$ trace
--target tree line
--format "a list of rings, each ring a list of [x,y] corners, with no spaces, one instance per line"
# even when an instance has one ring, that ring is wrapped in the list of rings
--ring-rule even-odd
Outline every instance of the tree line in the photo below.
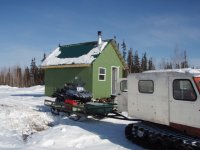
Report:
[[[156,68],[156,66],[154,62],[152,57],[148,57],[146,52],[143,53],[141,57],[139,55],[137,50],[134,51],[131,47],[128,51],[127,48],[126,43],[123,41],[120,48],[120,47],[119,43],[117,47],[121,49],[122,55],[127,65],[127,70],[123,73],[124,75],[122,76],[126,77],[128,73],[138,73],[149,70],[155,70]],[[188,61],[188,57],[187,52],[186,50],[181,51],[178,47],[176,47],[173,55],[170,59],[162,58],[160,62],[157,66],[160,68],[158,69],[172,69],[189,68],[190,66]]]
[[[36,85],[44,85],[44,69],[41,68],[36,65],[36,60],[37,59],[33,58],[29,67],[22,68],[19,66],[17,66],[6,68],[1,69],[0,74],[0,85],[8,85],[14,87],[28,87]],[[44,53],[44,57],[42,61],[46,58],[46,55]]]
[[[148,58],[146,52],[142,54],[142,57],[139,56],[138,51],[139,50],[135,50],[135,52],[131,47],[128,51],[127,48],[126,43],[123,41],[121,45],[121,47],[122,55],[124,59],[126,62],[127,66],[127,70],[125,71],[123,76],[127,76],[128,73],[137,73],[149,70],[154,70],[156,69],[155,65],[153,61],[153,58],[151,57]],[[119,48],[119,43],[118,46]]]

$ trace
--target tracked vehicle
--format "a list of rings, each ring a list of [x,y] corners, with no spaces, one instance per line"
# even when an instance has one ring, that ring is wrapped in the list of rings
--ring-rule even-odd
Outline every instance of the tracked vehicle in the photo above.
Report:
[[[193,69],[184,69],[180,70],[171,70],[149,71],[141,73],[135,74],[130,74],[127,79],[128,85],[128,99],[127,104],[129,116],[134,117],[142,120],[138,122],[130,124],[125,128],[125,134],[128,139],[134,142],[141,144],[146,147],[151,149],[187,149],[191,150],[196,149],[200,150],[200,71]]]

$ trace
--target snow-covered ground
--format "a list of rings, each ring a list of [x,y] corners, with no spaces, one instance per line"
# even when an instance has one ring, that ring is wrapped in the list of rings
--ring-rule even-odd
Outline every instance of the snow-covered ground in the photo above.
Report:
[[[85,149],[90,150],[101,150],[105,149],[109,150],[128,149],[137,150],[144,149],[126,140],[124,133],[124,129],[127,124],[131,122],[107,118],[101,120],[101,121],[90,118],[85,119],[77,122],[70,119],[66,116],[53,116],[50,112],[49,108],[43,105],[45,99],[50,98],[45,96],[44,95],[44,86],[38,86],[27,88],[17,88],[6,86],[0,86],[0,149],[37,149],[52,150],[50,149],[77,150]]]

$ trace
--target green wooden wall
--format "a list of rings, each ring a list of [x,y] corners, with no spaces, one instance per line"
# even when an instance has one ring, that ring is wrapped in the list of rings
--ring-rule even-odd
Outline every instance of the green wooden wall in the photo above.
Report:
[[[83,81],[84,84],[85,82],[85,88],[90,91],[92,91],[92,80],[91,75],[92,77],[92,71],[91,67],[84,67],[80,68],[51,68],[45,69],[45,93],[47,96],[51,96],[55,89],[58,88],[62,88],[64,85],[64,83],[68,82],[72,83],[76,76],[79,80]]]
[[[105,49],[103,51],[99,57],[95,61],[93,64],[93,86],[92,90],[95,98],[108,97],[111,95],[111,81],[112,75],[111,77],[112,66],[120,68],[119,69],[119,76],[117,77],[121,78],[122,76],[123,65],[110,42]],[[106,81],[98,81],[98,69],[99,67],[103,67],[106,68]]]

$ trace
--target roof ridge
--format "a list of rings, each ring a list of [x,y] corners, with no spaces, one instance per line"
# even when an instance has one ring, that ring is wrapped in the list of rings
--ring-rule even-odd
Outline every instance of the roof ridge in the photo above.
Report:
[[[59,47],[67,47],[80,45],[87,44],[98,43],[98,41],[91,41],[89,42],[84,42],[71,44],[65,45],[59,45]],[[109,42],[113,40],[114,39],[105,39],[107,40],[103,40],[103,42]]]

